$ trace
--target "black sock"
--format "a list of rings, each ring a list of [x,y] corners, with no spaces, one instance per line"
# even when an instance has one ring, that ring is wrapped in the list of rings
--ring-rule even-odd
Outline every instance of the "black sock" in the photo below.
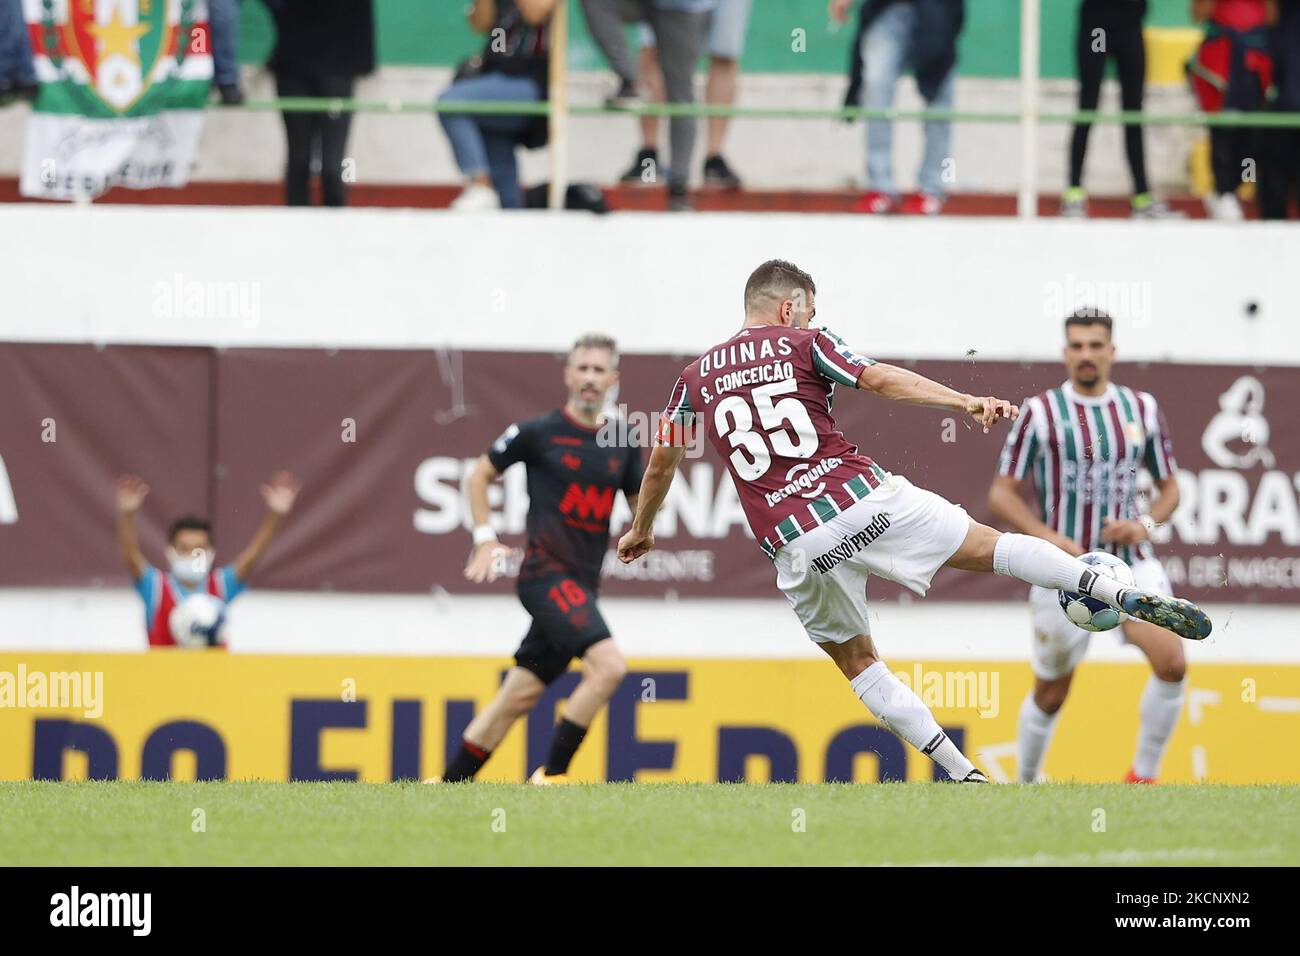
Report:
[[[545,770],[547,776],[567,773],[569,765],[577,749],[587,733],[587,728],[580,726],[566,718],[561,718],[557,724]]]
[[[466,740],[462,740],[460,748],[442,775],[442,782],[459,782],[472,779],[487,761],[491,753]]]

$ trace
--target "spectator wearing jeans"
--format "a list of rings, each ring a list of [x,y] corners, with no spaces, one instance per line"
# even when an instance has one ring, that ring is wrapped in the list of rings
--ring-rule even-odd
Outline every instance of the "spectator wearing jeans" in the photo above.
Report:
[[[211,31],[214,72],[213,81],[223,105],[238,105],[243,103],[244,96],[239,84],[239,52],[240,0],[208,0],[209,21]],[[276,0],[271,0],[273,7]]]
[[[952,110],[954,103],[957,54],[956,43],[964,22],[964,0],[863,0],[851,67],[851,80],[845,103],[849,106],[861,105],[867,109],[882,110],[892,108],[896,83],[906,70],[912,71],[927,109]],[[892,121],[877,119],[867,121],[867,194],[856,204],[856,211],[878,214],[898,211],[914,214],[937,214],[946,200],[943,163],[949,156],[951,122],[942,119],[924,122],[925,147],[918,177],[918,191],[900,201],[892,166]],[[856,0],[830,0],[829,11],[832,20],[843,23]]]
[[[1121,106],[1124,111],[1141,112],[1143,104],[1146,63],[1143,21],[1147,11],[1147,0],[1083,0],[1080,6],[1076,43],[1076,58],[1079,87],[1079,111],[1095,111],[1098,106],[1106,60],[1113,59],[1116,64],[1121,94]],[[1136,218],[1172,218],[1173,214],[1163,201],[1154,198],[1149,191],[1144,154],[1143,129],[1141,125],[1124,125],[1126,156],[1133,184],[1131,215]],[[1070,147],[1070,184],[1062,199],[1061,213],[1065,216],[1084,217],[1087,213],[1087,195],[1081,184],[1090,124],[1082,123],[1074,125]]]
[[[0,0],[0,104],[14,96],[34,98],[37,88],[33,56],[22,4],[22,0]]]
[[[311,97],[352,98],[356,78],[374,69],[374,32],[371,0],[282,0],[271,8],[276,15],[278,35],[270,65],[276,77],[278,97]],[[287,136],[286,201],[289,206],[310,205],[309,187],[314,159],[318,159],[324,206],[346,206],[346,193],[343,167],[351,113],[287,112],[282,113]]]
[[[708,105],[733,106],[736,100],[740,59],[744,51],[753,0],[719,0],[711,15],[707,43],[709,66],[706,83],[706,101]],[[707,146],[703,171],[704,185],[737,190],[742,183],[721,154],[731,117],[713,116],[707,119]],[[641,29],[640,77],[653,102],[664,102],[664,86],[653,29],[643,22]],[[643,182],[646,171],[658,165],[657,144],[661,117],[646,115],[641,120],[643,144],[635,162],[623,177],[625,183]]]
[[[703,48],[711,13],[718,0],[583,0],[583,9],[593,38],[620,79],[620,90],[613,102],[627,102],[635,99],[636,65],[630,53],[623,23],[647,22],[654,32],[666,99],[670,104],[694,104],[694,70]],[[675,116],[669,120],[670,166],[668,174],[669,210],[683,210],[691,208],[686,189],[697,130],[695,117]]]
[[[440,103],[483,101],[541,102],[548,98],[549,56],[549,22],[557,0],[475,0],[467,15],[474,30],[492,35],[480,57],[461,66],[451,86],[438,98]],[[451,207],[463,211],[524,208],[526,198],[520,187],[515,150],[519,144],[531,148],[545,144],[549,130],[545,115],[467,114],[440,112],[438,116],[452,147],[455,160],[467,183]]]

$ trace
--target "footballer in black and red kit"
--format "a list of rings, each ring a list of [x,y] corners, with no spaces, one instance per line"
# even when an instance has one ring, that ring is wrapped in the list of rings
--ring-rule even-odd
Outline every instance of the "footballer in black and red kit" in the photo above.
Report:
[[[476,464],[468,485],[475,543],[465,573],[472,582],[492,581],[503,569],[508,550],[499,544],[491,526],[487,487],[508,468],[521,463],[527,470],[529,502],[526,551],[518,574],[517,594],[533,621],[495,698],[467,727],[461,748],[443,773],[443,783],[472,779],[516,719],[535,706],[545,687],[566,672],[575,657],[583,662],[582,679],[564,705],[547,762],[531,775],[530,783],[564,783],[570,761],[599,709],[610,699],[627,670],[597,603],[601,567],[609,547],[610,521],[618,491],[622,491],[633,511],[644,470],[641,448],[607,441],[602,436],[621,429],[602,430],[606,398],[618,380],[616,344],[608,337],[590,334],[578,340],[570,351],[564,375],[568,396],[565,406],[508,427]]]

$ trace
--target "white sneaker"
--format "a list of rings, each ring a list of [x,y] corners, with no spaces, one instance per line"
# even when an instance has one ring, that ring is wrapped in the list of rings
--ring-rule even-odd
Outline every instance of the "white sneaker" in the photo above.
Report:
[[[464,212],[471,212],[497,210],[501,209],[499,197],[493,188],[479,183],[470,183],[464,189],[449,205],[452,210]]]
[[[1226,221],[1240,221],[1245,218],[1239,201],[1236,195],[1232,193],[1225,193],[1220,195],[1212,195],[1204,197],[1204,203],[1209,218]]]

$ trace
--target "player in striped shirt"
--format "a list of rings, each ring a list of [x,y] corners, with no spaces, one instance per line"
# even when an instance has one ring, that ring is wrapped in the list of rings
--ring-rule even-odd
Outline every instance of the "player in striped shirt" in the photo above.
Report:
[[[1149,542],[1149,530],[1169,519],[1180,501],[1172,449],[1164,417],[1152,395],[1110,381],[1115,352],[1112,318],[1094,309],[1082,309],[1066,319],[1064,359],[1069,378],[1062,385],[1025,400],[1020,417],[1008,435],[989,497],[992,512],[1014,530],[1042,538],[1075,555],[1102,549],[1131,565],[1137,587],[1166,595],[1173,589]],[[1019,778],[1026,783],[1036,780],[1074,671],[1086,653],[1091,633],[1072,624],[1060,610],[1056,591],[1033,586],[1030,596],[1034,636],[1031,655],[1036,684],[1021,706],[1019,725]],[[1168,631],[1132,618],[1121,625],[1124,638],[1142,650],[1154,671],[1142,693],[1136,757],[1126,779],[1130,782],[1154,782],[1167,743],[1181,713],[1186,666],[1181,640]],[[1145,514],[1138,508],[1137,475],[1144,468],[1153,480],[1156,496]],[[1037,513],[1024,498],[1031,486],[1037,494]]]
[[[1004,400],[961,393],[902,368],[863,358],[826,330],[812,327],[816,289],[811,276],[790,263],[775,259],[758,266],[745,285],[745,323],[732,337],[704,353],[683,370],[661,419],[659,438],[642,482],[635,518],[618,545],[618,559],[628,564],[654,548],[653,525],[694,429],[701,426],[728,467],[752,532],[776,570],[777,583],[808,634],[834,661],[865,706],[885,725],[935,761],[956,781],[988,782],[940,728],[925,703],[879,659],[869,631],[865,586],[870,573],[898,582],[923,596],[940,567],[1000,573],[1049,588],[1079,591],[1197,639],[1209,635],[1210,623],[1196,605],[1121,586],[1045,540],[1025,534],[1004,534],[971,520],[962,508],[891,473],[860,452],[837,428],[831,412],[836,386],[864,389],[888,400],[949,410],[972,418],[987,433],[999,418],[1017,419],[1019,409]]]

